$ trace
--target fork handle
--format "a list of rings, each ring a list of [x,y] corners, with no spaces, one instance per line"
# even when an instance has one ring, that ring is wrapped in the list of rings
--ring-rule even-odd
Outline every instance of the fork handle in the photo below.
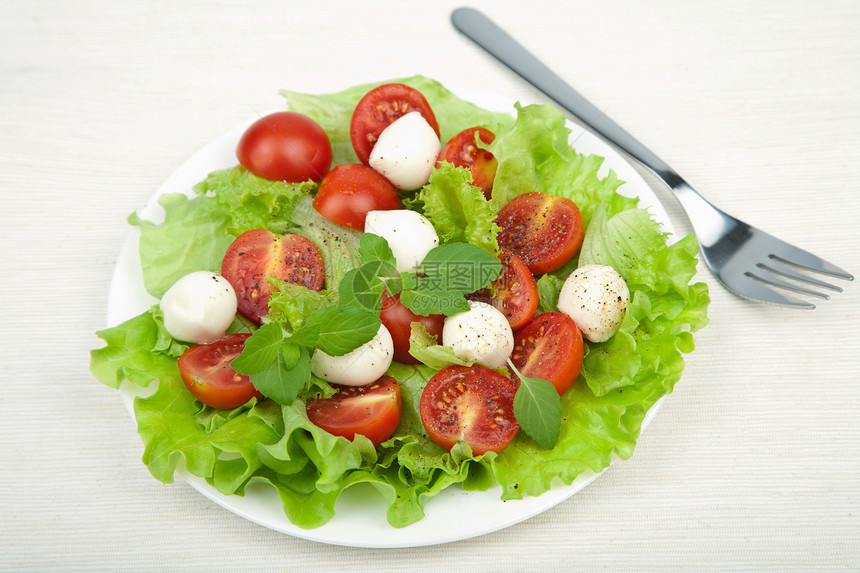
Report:
[[[451,13],[452,23],[458,30],[572,114],[597,133],[636,160],[652,172],[673,190],[691,219],[701,216],[719,225],[722,220],[721,212],[685,182],[683,178],[665,162],[587,100],[508,34],[482,13],[472,8],[458,8]]]

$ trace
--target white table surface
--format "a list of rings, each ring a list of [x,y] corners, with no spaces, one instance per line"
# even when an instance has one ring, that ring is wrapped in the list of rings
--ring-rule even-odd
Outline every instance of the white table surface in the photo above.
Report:
[[[121,244],[129,230],[124,221],[189,154],[254,112],[280,106],[279,87],[332,91],[357,83],[422,73],[449,84],[538,101],[542,96],[451,28],[448,13],[461,2],[291,2],[39,1],[0,5],[0,238],[4,250],[0,297],[4,331],[0,420],[0,570],[119,570],[472,571],[860,569],[860,285],[847,282],[845,291],[808,313],[739,300],[702,272],[712,291],[711,324],[699,334],[684,377],[642,437],[636,453],[573,498],[521,524],[477,538],[433,547],[381,551],[324,545],[267,530],[218,507],[181,482],[166,487],[153,479],[140,461],[142,445],[117,392],[100,385],[89,372],[89,350],[100,345],[93,332],[104,326],[107,290]],[[717,2],[475,2],[558,72],[724,209],[860,274],[860,3],[723,1]],[[673,198],[654,182],[677,230],[690,230]]]

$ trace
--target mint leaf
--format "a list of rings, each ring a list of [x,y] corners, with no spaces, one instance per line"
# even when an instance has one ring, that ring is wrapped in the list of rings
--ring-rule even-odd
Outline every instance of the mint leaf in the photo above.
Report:
[[[310,356],[306,347],[295,345],[299,352],[296,362],[292,368],[288,368],[282,351],[277,353],[277,359],[261,372],[250,376],[250,380],[254,387],[265,396],[280,404],[290,405],[305,387],[310,377]]]
[[[520,373],[509,359],[508,364],[521,382],[514,399],[514,415],[522,430],[540,445],[551,450],[555,445],[560,434],[561,424],[561,399],[555,387],[548,381],[541,379],[525,377]]]
[[[276,361],[281,343],[283,339],[283,331],[279,323],[269,323],[262,326],[250,337],[245,341],[244,348],[241,354],[232,361],[231,365],[237,373],[250,375],[260,373]]]
[[[319,325],[320,330],[316,344],[317,348],[332,356],[338,356],[346,354],[372,339],[378,332],[381,322],[378,312],[354,306],[329,306],[316,311],[309,316],[307,322]]]

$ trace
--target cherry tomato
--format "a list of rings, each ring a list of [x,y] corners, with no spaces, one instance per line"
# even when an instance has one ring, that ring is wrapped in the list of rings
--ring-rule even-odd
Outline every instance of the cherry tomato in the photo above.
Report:
[[[372,149],[382,131],[393,122],[402,116],[413,111],[419,111],[439,137],[439,126],[431,107],[421,92],[409,86],[398,83],[389,83],[376,87],[363,96],[356,106],[351,119],[350,136],[353,147],[360,161],[367,165]]]
[[[581,331],[572,319],[563,313],[555,312],[547,312],[535,317],[515,334],[515,344],[511,360],[521,374],[528,377],[545,379],[552,383],[560,395],[564,393],[572,387],[580,372],[583,359],[584,347]]]
[[[503,250],[499,257],[502,264],[502,270],[498,278],[492,282],[490,288],[478,290],[467,298],[488,303],[492,305],[504,314],[513,330],[517,330],[529,321],[537,310],[539,299],[537,284],[532,274],[522,261],[512,252]]]
[[[462,131],[450,139],[441,150],[438,160],[449,162],[459,167],[465,167],[471,171],[473,184],[481,189],[487,199],[491,199],[491,192],[498,164],[494,155],[487,150],[478,147],[476,141],[476,134],[485,145],[494,142],[495,134],[483,127],[472,127]]]
[[[367,213],[373,210],[387,210],[400,209],[402,206],[396,189],[385,177],[373,169],[363,164],[348,164],[335,167],[323,178],[313,202],[314,209],[328,219],[337,224],[361,231],[363,232]]]
[[[400,294],[390,297],[384,293],[381,314],[382,323],[388,330],[392,337],[394,345],[394,361],[406,364],[416,364],[420,362],[409,353],[411,328],[412,322],[420,322],[425,328],[429,334],[437,336],[437,343],[441,344],[441,337],[445,316],[441,314],[432,314],[426,317],[415,314],[400,302]]]
[[[540,192],[531,192],[519,196],[501,209],[496,221],[501,229],[498,238],[500,247],[514,252],[526,265],[533,274],[541,274],[558,269],[573,257],[581,246],[584,236],[584,229],[582,216],[576,204],[567,198],[553,196]]]
[[[239,163],[255,175],[269,179],[297,183],[309,180],[320,181],[329,168],[332,160],[332,151],[330,141],[324,130],[315,122],[307,116],[294,112],[285,111],[271,114],[263,117],[255,122],[248,128],[239,141],[236,152]]]
[[[267,280],[271,277],[287,282],[304,286],[312,290],[320,291],[324,282],[324,270],[322,258],[316,246],[308,239],[299,235],[278,235],[263,229],[254,229],[241,234],[228,248],[222,263],[221,274],[233,287],[237,295],[239,312],[251,319],[259,323],[268,312],[271,288]]]
[[[326,399],[312,399],[308,401],[306,411],[311,422],[330,433],[353,441],[355,434],[362,434],[377,446],[393,435],[399,423],[401,412],[401,399],[398,381],[389,376],[384,376],[367,386],[347,386],[331,385],[338,390],[335,395]]]
[[[479,455],[489,451],[501,451],[511,442],[519,429],[513,413],[513,401],[518,385],[510,379],[491,369],[478,365],[469,367],[452,365],[437,372],[428,382],[422,394],[419,410],[423,426],[432,440],[444,448],[450,449],[459,441],[465,441],[471,448],[474,455]]]
[[[229,364],[244,350],[244,342],[251,334],[243,333],[241,334],[230,334],[210,343],[195,345],[185,351],[179,359],[178,366],[182,379],[193,395],[205,404],[214,408],[231,409],[243,405],[253,397],[262,398],[262,394],[255,389],[247,375],[237,373]]]

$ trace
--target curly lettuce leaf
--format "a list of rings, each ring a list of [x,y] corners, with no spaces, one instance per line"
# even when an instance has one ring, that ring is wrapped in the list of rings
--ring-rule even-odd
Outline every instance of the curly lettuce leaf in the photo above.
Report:
[[[534,191],[538,191],[571,199],[578,205],[583,216],[584,224],[588,225],[596,207],[604,202],[613,203],[613,213],[636,205],[637,200],[624,197],[614,192],[622,183],[612,171],[602,179],[597,176],[605,158],[592,155],[579,154],[570,147],[569,142],[571,131],[566,125],[566,117],[552,105],[531,105],[523,107],[517,103],[517,118],[510,128],[499,130],[494,141],[488,147],[499,162],[493,186],[491,205],[497,210],[521,194]]]
[[[408,204],[420,209],[433,226],[443,243],[452,242],[465,242],[470,243],[492,253],[498,253],[497,233],[501,230],[495,222],[498,211],[492,208],[480,188],[471,184],[471,175],[468,170],[443,162],[438,168],[434,168],[429,181]]]
[[[275,233],[283,233],[289,224],[289,215],[295,202],[301,198],[309,196],[316,191],[317,184],[312,181],[297,183],[289,183],[271,180],[256,176],[241,166],[212,172],[193,188],[197,194],[214,196],[217,202],[224,207],[231,219],[225,230],[231,235],[237,236],[249,230],[263,228]]]

